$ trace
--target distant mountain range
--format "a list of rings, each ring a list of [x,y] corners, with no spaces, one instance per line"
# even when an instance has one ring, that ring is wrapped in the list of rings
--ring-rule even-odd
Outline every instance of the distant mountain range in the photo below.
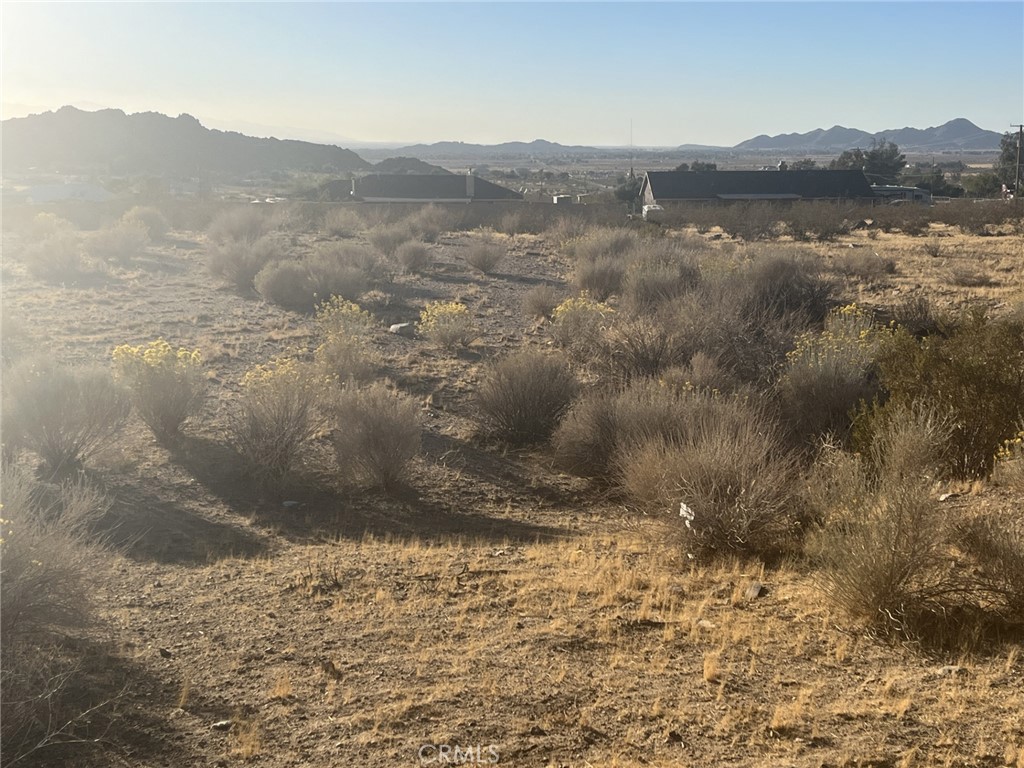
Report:
[[[313,171],[344,175],[354,172],[407,173],[445,173],[445,168],[424,161],[434,161],[458,167],[502,161],[634,157],[642,165],[645,156],[683,153],[687,156],[720,152],[770,152],[793,157],[802,154],[834,154],[856,147],[867,148],[872,141],[891,140],[904,151],[999,150],[1000,133],[984,130],[962,117],[928,129],[904,128],[873,133],[837,126],[801,134],[762,135],[728,148],[689,144],[673,149],[593,147],[561,144],[544,140],[487,145],[450,141],[395,148],[365,148],[359,154],[341,147],[304,141],[252,137],[204,127],[197,119],[185,113],[175,118],[152,112],[127,115],[122,110],[107,109],[91,112],[68,106],[52,112],[5,120],[2,124],[2,154],[5,171],[39,170],[72,173],[89,172],[116,175],[154,175],[193,177],[205,174],[222,174],[238,177],[253,173],[283,171]],[[381,160],[376,166],[364,159]]]
[[[940,126],[924,129],[906,128],[881,131],[873,134],[861,130],[835,126],[827,130],[819,129],[801,134],[782,134],[775,136],[761,135],[738,144],[733,148],[739,150],[766,150],[792,152],[824,153],[839,152],[848,149],[869,147],[872,141],[888,140],[897,144],[901,150],[933,151],[956,150],[999,150],[1001,134],[980,128],[967,119],[957,118]]]
[[[121,110],[107,109],[91,112],[64,106],[57,111],[6,120],[2,124],[2,152],[5,171],[30,169],[71,172],[89,171],[118,175],[148,174],[193,177],[205,173],[243,175],[255,172],[310,170],[338,173],[369,170],[372,166],[354,152],[335,146],[300,141],[249,137],[238,133],[207,129],[194,117],[184,114],[174,118],[152,112],[127,115]]]

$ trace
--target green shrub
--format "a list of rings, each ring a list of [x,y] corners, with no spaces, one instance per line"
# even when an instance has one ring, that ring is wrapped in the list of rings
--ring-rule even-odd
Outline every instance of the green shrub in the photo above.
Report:
[[[238,240],[230,240],[220,245],[214,245],[209,248],[207,264],[209,270],[213,275],[223,278],[240,290],[247,291],[253,289],[255,276],[270,262],[281,257],[286,249],[286,243],[280,236],[266,235],[254,241]]]
[[[421,434],[419,408],[415,401],[378,383],[363,389],[346,389],[337,394],[329,406],[332,435],[338,466],[347,481],[387,489],[393,488],[407,476],[411,460],[420,452]]]
[[[548,439],[569,407],[578,390],[576,379],[563,361],[535,350],[523,350],[506,357],[490,368],[477,390],[476,401],[480,424],[485,433],[514,445],[523,445],[541,442]]]
[[[268,487],[276,486],[288,475],[302,451],[324,425],[317,412],[318,394],[322,384],[311,369],[292,359],[283,358],[251,369],[243,379],[238,411],[232,426],[233,441],[250,474]]]
[[[110,374],[104,370],[66,368],[44,359],[27,359],[15,365],[4,377],[3,398],[3,437],[5,450],[30,449],[41,458],[48,472],[53,475],[64,475],[76,469],[112,440],[125,425],[131,408],[128,394],[112,380]]]
[[[116,375],[131,391],[136,410],[158,439],[170,439],[177,435],[185,421],[197,415],[201,409],[205,398],[206,383],[199,351],[182,348],[175,350],[162,338],[145,345],[133,346],[125,344],[114,349],[113,358]]]
[[[434,301],[428,303],[422,311],[417,326],[418,330],[424,337],[446,349],[466,346],[479,336],[477,330],[467,307],[457,302]]]
[[[1010,320],[991,320],[981,309],[967,312],[949,337],[934,335],[918,340],[903,330],[896,331],[881,347],[878,359],[880,384],[889,396],[884,406],[865,413],[860,420],[860,445],[871,441],[874,420],[885,417],[888,409],[904,407],[915,401],[927,402],[954,422],[949,471],[956,476],[975,477],[987,475],[991,471],[995,456],[1005,440],[1013,436],[1015,426],[1024,415],[1024,324]]]

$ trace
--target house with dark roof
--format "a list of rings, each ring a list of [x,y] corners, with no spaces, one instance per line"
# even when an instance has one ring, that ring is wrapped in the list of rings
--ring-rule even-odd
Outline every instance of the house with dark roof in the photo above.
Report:
[[[508,201],[522,200],[523,196],[516,191],[497,185],[471,174],[464,175],[448,174],[373,174],[353,179],[351,197],[365,202],[423,202],[456,203]]]
[[[685,202],[776,200],[785,201],[835,199],[871,199],[875,196],[863,172],[858,170],[789,170],[767,171],[653,171],[645,173],[640,192],[643,205],[661,205]]]

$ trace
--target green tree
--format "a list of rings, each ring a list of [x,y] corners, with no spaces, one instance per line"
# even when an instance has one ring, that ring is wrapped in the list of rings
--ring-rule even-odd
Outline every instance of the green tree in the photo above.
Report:
[[[689,163],[684,162],[675,168],[675,172],[686,172],[690,170]]]
[[[1011,185],[1015,182],[1016,176],[1018,134],[1007,132],[1000,139],[1000,156],[996,162],[994,170],[1001,182]],[[1022,148],[1021,159],[1024,163],[1024,148]]]
[[[697,160],[690,165],[690,170],[695,171],[717,171],[717,164],[713,162],[708,162]]]
[[[872,184],[892,184],[896,183],[902,170],[906,165],[906,159],[904,154],[900,153],[898,145],[884,139],[880,142],[872,141],[871,148],[866,152],[858,148],[844,151],[841,155],[830,163],[830,169],[854,169],[863,171]]]

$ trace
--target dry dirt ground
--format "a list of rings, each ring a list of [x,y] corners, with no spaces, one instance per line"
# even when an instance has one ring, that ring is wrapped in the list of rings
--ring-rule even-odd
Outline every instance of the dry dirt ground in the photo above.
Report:
[[[211,382],[208,409],[173,447],[158,446],[140,421],[89,470],[113,502],[109,518],[117,551],[107,563],[97,625],[91,632],[95,671],[111,700],[84,731],[98,741],[48,755],[52,764],[147,766],[443,766],[445,759],[516,766],[662,765],[667,766],[1024,766],[1024,654],[1015,645],[998,645],[976,655],[950,659],[875,637],[826,606],[811,575],[795,564],[768,570],[747,562],[707,566],[690,562],[658,521],[633,518],[583,481],[554,471],[546,451],[508,451],[474,437],[471,392],[487,359],[524,343],[547,344],[548,335],[520,309],[524,292],[541,282],[564,287],[571,263],[541,236],[511,237],[508,257],[493,276],[476,275],[460,258],[474,234],[445,234],[435,246],[429,277],[400,277],[375,309],[383,327],[375,340],[394,382],[422,399],[426,426],[424,451],[407,486],[391,497],[339,489],[313,457],[283,498],[263,499],[241,478],[225,433],[226,416],[245,368],[310,342],[311,321],[221,286],[205,273],[203,234],[179,231],[134,262],[88,284],[54,287],[30,279],[16,258],[4,258],[4,315],[22,320],[28,344],[69,362],[105,361],[120,342],[143,343],[158,336],[203,350]],[[1023,250],[1020,236],[972,238],[939,229],[929,238],[856,234],[815,248],[827,261],[869,251],[896,259],[896,274],[844,282],[846,297],[879,306],[921,291],[950,306],[972,295],[996,305],[1021,296]],[[383,332],[387,323],[408,320],[431,298],[456,298],[469,305],[482,332],[480,340],[458,356]],[[977,505],[1019,506],[1024,500],[996,487],[978,484],[946,502],[952,515]],[[955,285],[957,272],[988,275],[984,285]],[[937,257],[925,252],[932,239],[942,244]],[[17,254],[18,240],[10,236],[4,252]],[[757,598],[747,593],[755,580],[765,588]],[[310,247],[312,236],[301,236],[295,249]]]

